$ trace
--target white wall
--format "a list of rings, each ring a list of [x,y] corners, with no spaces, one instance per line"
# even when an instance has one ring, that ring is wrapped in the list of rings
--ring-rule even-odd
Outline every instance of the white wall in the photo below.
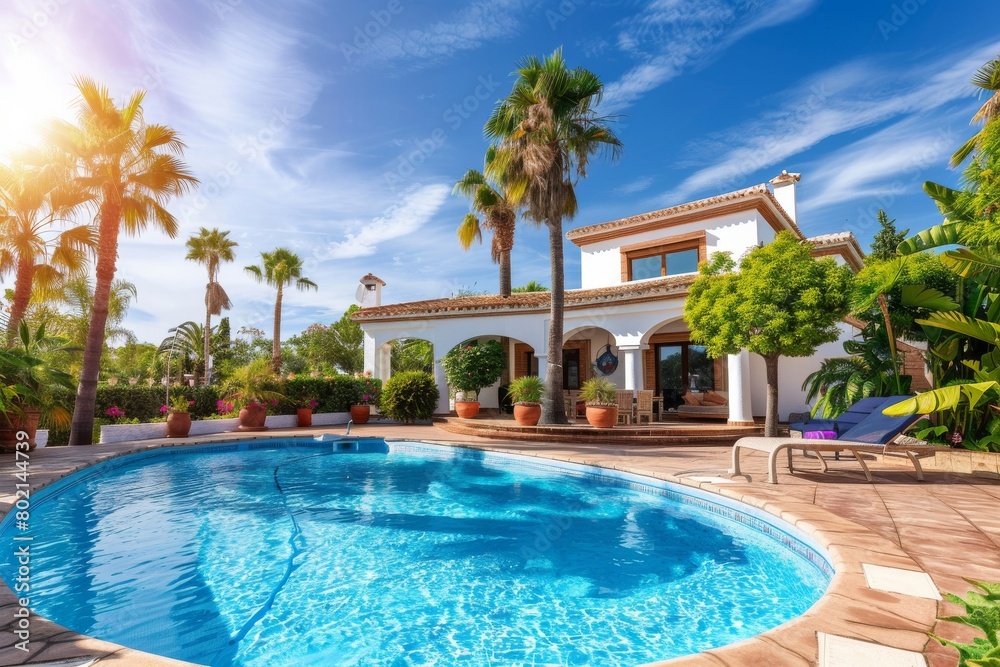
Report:
[[[622,284],[620,247],[641,243],[657,241],[668,241],[672,237],[705,230],[708,257],[718,250],[729,251],[737,259],[749,248],[759,243],[759,239],[772,240],[774,231],[756,210],[751,210],[723,215],[706,220],[696,221],[659,230],[649,231],[582,246],[581,251],[581,284],[584,289]]]
[[[790,412],[803,412],[806,408],[805,392],[802,388],[805,378],[818,369],[825,358],[846,356],[843,346],[843,342],[852,338],[858,331],[845,322],[837,326],[841,331],[839,340],[819,346],[811,357],[783,357],[779,359],[779,380],[778,415],[780,420],[785,420]],[[766,413],[766,371],[763,358],[755,354],[751,354],[751,397],[753,416],[762,418]]]

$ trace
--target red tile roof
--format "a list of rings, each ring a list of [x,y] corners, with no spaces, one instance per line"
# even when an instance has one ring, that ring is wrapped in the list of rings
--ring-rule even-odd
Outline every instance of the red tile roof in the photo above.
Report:
[[[353,320],[360,321],[403,319],[423,319],[429,317],[444,317],[457,314],[466,315],[489,315],[509,313],[542,312],[549,310],[550,292],[513,293],[506,299],[496,295],[473,296],[435,299],[363,308],[355,313]],[[567,290],[565,294],[565,309],[573,309],[608,303],[638,302],[685,295],[688,287],[697,278],[697,274],[681,275],[633,282],[607,287],[589,289]]]
[[[603,223],[570,230],[565,236],[579,245],[588,237],[618,231],[627,232],[627,228],[653,221],[658,221],[720,205],[755,199],[765,199],[777,212],[784,226],[800,237],[803,236],[787,212],[783,209],[766,184],[759,184],[751,187],[650,212],[635,215]]]

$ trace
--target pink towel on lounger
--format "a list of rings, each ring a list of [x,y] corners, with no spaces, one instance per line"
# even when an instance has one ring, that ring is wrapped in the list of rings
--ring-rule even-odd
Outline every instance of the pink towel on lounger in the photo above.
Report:
[[[819,431],[808,431],[803,433],[803,437],[806,439],[838,439],[838,432],[830,430],[821,430]]]

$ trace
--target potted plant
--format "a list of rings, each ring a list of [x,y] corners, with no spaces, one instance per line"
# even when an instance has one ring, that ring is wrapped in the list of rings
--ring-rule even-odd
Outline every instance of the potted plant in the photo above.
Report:
[[[616,385],[605,377],[595,377],[583,383],[580,392],[580,398],[586,402],[586,416],[589,424],[596,428],[612,428],[617,422]]]
[[[509,384],[508,395],[514,404],[513,415],[518,424],[522,426],[536,426],[541,416],[541,399],[544,393],[544,381],[537,376],[527,375],[515,379]]]
[[[381,382],[367,374],[358,379],[358,397],[350,407],[350,412],[351,420],[356,424],[364,424],[368,422],[370,418],[371,405],[378,405],[378,399],[381,392]]]
[[[18,440],[17,434],[23,430],[28,436],[29,451],[36,447],[35,437],[39,422],[43,419],[55,426],[67,426],[70,421],[70,414],[66,407],[72,392],[73,382],[69,374],[54,367],[50,360],[53,353],[76,351],[66,346],[64,339],[47,334],[43,323],[32,333],[25,322],[21,322],[15,341],[8,349],[0,349],[0,386],[2,390],[0,422],[0,450],[15,451]]]
[[[318,403],[314,398],[306,397],[296,409],[298,427],[310,427],[312,424],[312,417],[313,411]]]
[[[477,395],[483,388],[492,385],[499,379],[506,364],[506,359],[502,345],[494,340],[479,344],[459,345],[448,352],[442,360],[448,384],[463,395],[461,399],[456,395],[456,411],[461,418],[473,418],[478,414],[480,406]]]
[[[223,386],[227,393],[223,400],[231,401],[239,410],[237,431],[250,431],[265,430],[267,402],[274,402],[283,397],[280,393],[267,388],[275,383],[276,379],[268,359],[259,359],[233,371]]]
[[[179,395],[172,399],[170,405],[165,405],[160,408],[161,413],[166,413],[166,437],[171,438],[179,438],[188,437],[191,427],[192,420],[189,410],[195,401],[189,401],[185,396]]]

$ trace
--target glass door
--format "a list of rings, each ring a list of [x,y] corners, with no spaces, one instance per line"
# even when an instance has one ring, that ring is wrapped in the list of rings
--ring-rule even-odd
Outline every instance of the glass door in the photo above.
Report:
[[[682,395],[688,391],[702,392],[714,388],[714,361],[708,357],[704,346],[684,342],[680,343],[660,344],[655,346],[656,374],[656,392],[663,397],[663,411],[676,411],[677,407],[683,403]]]
[[[684,344],[664,344],[656,346],[657,375],[657,393],[663,397],[663,410],[674,410],[683,402],[681,397],[685,391]]]

